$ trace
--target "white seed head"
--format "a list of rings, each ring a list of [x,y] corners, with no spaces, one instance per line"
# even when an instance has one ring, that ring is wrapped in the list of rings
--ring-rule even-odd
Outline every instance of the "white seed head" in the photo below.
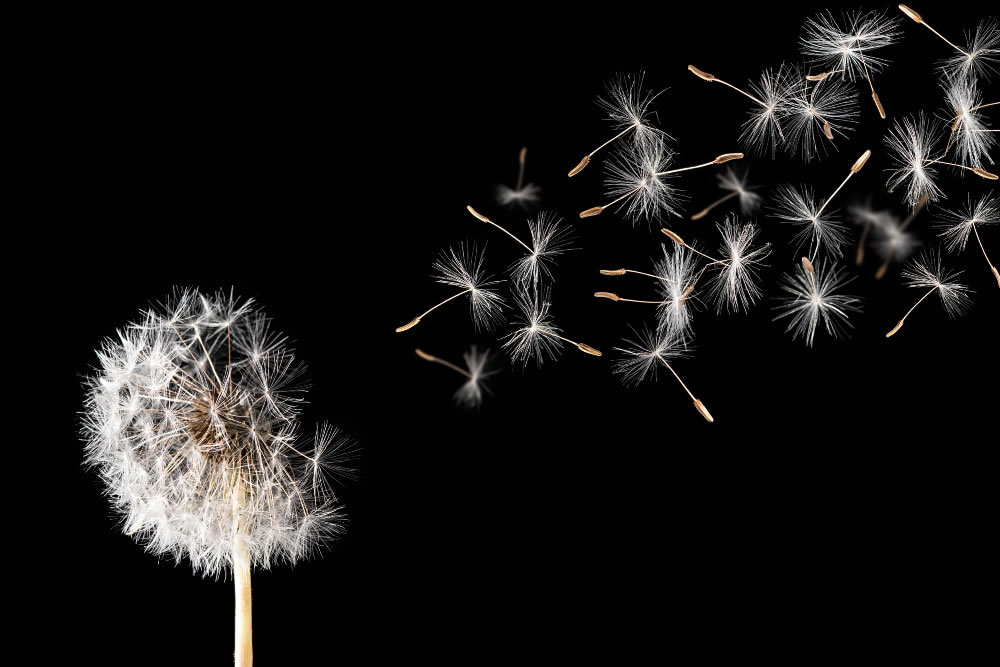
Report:
[[[1000,60],[1000,33],[997,20],[993,18],[989,18],[980,23],[975,30],[965,32],[966,44],[965,53],[958,52],[942,61],[941,69],[948,78],[955,79],[976,77],[988,80],[997,71]]]
[[[988,226],[1000,222],[1000,199],[986,194],[975,203],[969,194],[964,208],[956,211],[948,210],[943,211],[939,219],[935,221],[934,225],[949,251],[963,251],[974,227]]]
[[[729,216],[722,225],[717,225],[723,241],[719,249],[720,258],[727,263],[714,266],[716,272],[708,284],[708,293],[718,311],[724,309],[730,311],[739,310],[745,312],[763,295],[758,284],[760,280],[759,268],[765,266],[763,262],[770,255],[770,244],[766,242],[754,248],[753,244],[759,233],[759,228],[753,223],[742,224],[733,216]]]
[[[994,133],[990,132],[987,116],[979,107],[982,102],[982,97],[973,78],[964,77],[945,81],[943,85],[946,99],[947,110],[943,119],[950,129],[954,125],[954,132],[950,138],[955,151],[955,162],[972,167],[982,168],[994,162],[988,153],[997,143]]]
[[[607,118],[618,132],[633,127],[631,134],[632,142],[635,146],[644,146],[648,143],[662,141],[668,138],[664,132],[651,124],[656,115],[652,108],[652,103],[661,92],[655,92],[643,88],[644,72],[640,71],[637,75],[627,75],[621,74],[607,84],[605,94],[598,98],[597,103],[607,113]]]
[[[805,33],[800,40],[801,53],[826,72],[843,70],[842,75],[847,79],[865,78],[865,65],[870,72],[880,72],[888,61],[873,54],[876,50],[890,45],[900,37],[899,18],[874,11],[865,12],[857,11],[845,13],[838,19],[828,10],[806,20],[804,27]]]
[[[793,239],[796,256],[808,244],[810,258],[821,252],[832,258],[839,257],[842,253],[842,246],[848,243],[847,226],[838,220],[837,210],[828,207],[820,213],[821,203],[817,202],[814,192],[809,186],[796,187],[787,185],[780,185],[776,193],[772,214],[779,222],[794,225],[800,228]]]
[[[792,153],[798,151],[805,162],[826,155],[827,147],[835,144],[826,134],[827,127],[834,140],[837,135],[845,136],[857,122],[859,106],[855,87],[841,79],[834,80],[829,77],[816,83],[808,82],[800,72],[796,72],[787,99],[786,149]]]
[[[498,185],[495,192],[496,200],[500,205],[509,207],[514,206],[518,206],[524,209],[528,209],[537,204],[540,199],[540,187],[532,183],[525,183],[518,190],[505,185]]]
[[[754,191],[756,187],[748,184],[749,169],[727,167],[724,171],[716,176],[720,187],[724,191],[737,194],[742,215],[750,215],[760,206],[761,196]]]
[[[480,407],[485,394],[490,394],[487,384],[488,379],[500,371],[490,368],[495,357],[488,348],[480,352],[476,345],[472,345],[463,355],[464,364],[469,375],[468,380],[454,393],[453,400],[460,406],[471,409]]]
[[[84,419],[87,464],[99,472],[112,505],[121,516],[124,530],[151,552],[189,560],[194,570],[213,577],[232,569],[235,538],[247,546],[252,565],[265,568],[282,561],[295,564],[344,530],[346,519],[330,484],[330,475],[352,476],[347,463],[354,455],[353,445],[336,429],[322,424],[311,439],[303,437],[299,420],[304,388],[298,383],[302,372],[283,336],[270,331],[268,318],[229,294],[204,295],[193,289],[176,293],[163,307],[151,309],[104,344],[98,354],[101,366],[89,380]]]
[[[655,222],[669,215],[676,215],[677,194],[674,187],[668,182],[669,177],[656,175],[668,170],[674,155],[663,141],[655,140],[636,146],[621,146],[606,163],[605,187],[607,196],[614,199],[627,195],[617,206],[634,224],[640,221]]]
[[[817,328],[821,323],[829,335],[835,338],[844,337],[851,326],[849,319],[850,315],[861,311],[861,298],[837,292],[852,280],[840,266],[815,262],[811,274],[797,261],[794,273],[782,275],[778,286],[784,293],[775,309],[775,321],[788,318],[787,332],[791,332],[794,339],[803,338],[807,346],[812,347]]]
[[[505,302],[495,289],[501,282],[492,280],[486,274],[483,265],[485,247],[482,251],[473,244],[459,243],[457,249],[453,247],[443,251],[431,267],[437,274],[433,276],[437,282],[459,288],[468,291],[471,317],[476,328],[491,329],[503,320],[502,310]]]
[[[514,284],[515,301],[524,318],[514,323],[518,328],[506,337],[502,347],[509,352],[512,362],[526,366],[529,359],[534,358],[539,368],[548,357],[554,359],[559,355],[563,341],[557,337],[561,332],[549,314],[551,289],[530,290],[524,285]]]
[[[531,236],[531,252],[514,263],[510,268],[515,282],[537,284],[540,277],[552,278],[551,268],[555,265],[556,258],[571,249],[572,227],[562,226],[562,220],[555,212],[543,212],[535,218],[527,220]]]
[[[765,69],[757,82],[750,82],[750,92],[765,105],[753,104],[748,109],[749,117],[744,123],[740,141],[747,151],[759,155],[770,154],[773,158],[785,140],[784,119],[788,116],[789,95],[798,89],[793,77],[797,74],[796,70],[782,63],[777,69]]]
[[[920,243],[916,235],[902,228],[899,220],[890,213],[877,218],[872,229],[876,253],[884,260],[904,261]]]
[[[672,244],[663,244],[664,258],[654,262],[653,273],[660,278],[658,289],[663,303],[657,306],[658,331],[673,337],[689,339],[693,337],[691,330],[693,313],[698,301],[697,295],[690,291],[698,275],[699,269],[696,255],[689,247]]]
[[[905,187],[905,200],[912,208],[925,195],[933,202],[945,196],[934,181],[937,175],[934,165],[928,161],[932,159],[932,152],[941,139],[942,130],[920,111],[915,118],[909,116],[894,120],[885,141],[893,165],[887,185],[890,193],[901,187]]]
[[[935,248],[927,248],[905,266],[900,275],[907,287],[926,289],[936,288],[943,308],[950,317],[955,317],[964,313],[971,307],[972,303],[968,293],[972,292],[968,286],[955,280],[964,272],[945,269],[940,252]]]
[[[691,349],[683,338],[661,330],[654,331],[647,328],[640,331],[633,329],[634,339],[624,339],[624,347],[617,347],[613,349],[623,355],[613,365],[613,372],[621,376],[623,383],[627,385],[636,385],[648,377],[655,378],[660,366],[688,355]]]

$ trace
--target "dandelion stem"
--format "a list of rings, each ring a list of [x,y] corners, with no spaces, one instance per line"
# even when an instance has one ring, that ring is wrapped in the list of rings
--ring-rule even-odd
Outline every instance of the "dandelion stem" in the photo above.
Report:
[[[703,209],[699,212],[691,216],[692,221],[698,220],[704,217],[715,207],[741,194],[739,191],[735,191],[720,198]]]
[[[972,229],[976,237],[978,243],[985,258],[998,282],[998,285],[1000,285],[1000,273],[997,269],[993,264],[987,254],[983,245],[977,229],[975,224],[973,224]]]
[[[253,661],[252,634],[252,607],[250,562],[249,551],[245,535],[241,532],[235,532],[233,548],[233,564],[235,595],[235,667],[252,667]],[[237,492],[234,496],[234,512],[238,512],[240,508],[240,500],[241,492]]]
[[[875,90],[867,67],[859,37],[856,37],[856,41],[858,45],[860,58],[865,71],[866,77],[870,85],[873,99],[882,119],[886,118],[885,111]]]
[[[636,270],[624,269],[619,270],[625,273],[630,273],[644,276],[655,279],[660,281],[669,282],[677,282],[677,281],[654,274]],[[615,275],[613,274],[607,273],[601,272],[605,275]]]
[[[863,264],[864,258],[865,244],[872,224],[870,219],[866,220],[858,242],[856,256],[856,264],[859,265]]]
[[[415,326],[427,315],[434,310],[448,302],[463,295],[472,291],[472,287],[450,297],[435,305],[420,315],[415,318],[405,325],[396,328],[397,333],[405,331]]]
[[[574,341],[559,335],[545,328],[539,328],[538,331],[542,333],[569,343],[575,346],[582,351],[593,356],[602,356],[602,353],[598,350],[586,344]]]
[[[534,250],[510,232],[490,219],[486,215],[481,214],[470,206],[467,205],[467,210],[475,217],[481,221],[491,225],[502,231],[513,239],[523,247],[530,253],[534,253]]]
[[[638,126],[632,125],[627,128],[615,136],[611,139],[602,144],[595,150],[588,154],[588,157],[591,157],[599,151],[613,142],[620,138],[628,132],[633,130]]]
[[[904,4],[900,4],[899,7],[901,11],[916,22],[923,25],[950,46],[971,59],[973,56],[967,52],[951,42],[932,27],[916,12],[911,9]]]
[[[900,226],[900,232],[904,231],[914,220],[921,210],[925,207],[929,200],[929,194],[925,193],[918,201],[916,205]]]
[[[701,168],[734,160],[743,158],[743,153],[727,153],[717,157],[712,161],[692,166],[684,167],[661,172],[655,172],[653,176],[662,176],[685,171]]]
[[[959,168],[971,171],[980,176],[989,180],[996,180],[998,179],[997,175],[983,169],[954,163],[946,162],[940,159],[925,159],[924,164],[940,164]]]
[[[694,402],[694,405],[699,412],[708,422],[713,422],[714,420],[702,402],[694,396],[670,364],[663,359],[659,358],[661,362],[674,376]]]
[[[814,219],[819,218],[822,213],[825,209],[828,204],[835,197],[848,181],[856,172],[853,168],[852,170],[837,188],[824,202],[815,216]]]
[[[907,318],[919,304],[939,288],[936,286],[932,288],[917,301],[906,313],[897,324],[895,328],[886,335],[887,338],[897,332],[902,326]]]
[[[434,356],[427,353],[418,348],[415,351],[417,355],[428,362],[437,363],[446,367],[472,380],[472,375],[465,370],[447,361]]]

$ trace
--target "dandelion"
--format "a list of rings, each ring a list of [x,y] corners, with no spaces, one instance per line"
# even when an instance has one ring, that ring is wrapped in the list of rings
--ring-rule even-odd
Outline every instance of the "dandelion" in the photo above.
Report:
[[[523,208],[527,208],[537,203],[539,199],[540,188],[532,183],[524,184],[525,165],[527,147],[522,147],[519,156],[519,170],[516,184],[513,189],[505,185],[498,185],[496,192],[496,201],[503,206],[517,205]]]
[[[864,262],[865,246],[868,236],[873,225],[880,225],[886,217],[892,217],[892,212],[885,210],[875,210],[871,205],[870,200],[865,203],[855,203],[848,208],[848,213],[851,221],[862,226],[862,230],[857,244],[856,253],[856,264],[860,265]]]
[[[885,275],[891,262],[905,260],[919,243],[914,235],[905,231],[927,204],[929,197],[924,194],[902,223],[898,223],[895,217],[890,215],[879,220],[876,226],[876,251],[883,259],[883,263],[874,274],[875,280],[881,280]]]
[[[403,326],[396,328],[396,333],[405,331],[415,326],[433,310],[463,295],[469,295],[471,317],[476,328],[484,327],[490,329],[502,319],[503,298],[496,292],[495,287],[500,284],[486,276],[483,266],[484,254],[474,246],[460,243],[457,250],[453,248],[443,251],[432,267],[437,273],[434,277],[437,282],[462,289],[459,293],[453,295],[435,305]]]
[[[940,253],[935,249],[929,249],[924,251],[903,270],[902,276],[907,287],[924,288],[929,289],[906,313],[893,329],[886,334],[886,338],[891,337],[902,327],[906,319],[920,303],[933,293],[938,292],[943,307],[948,316],[953,318],[962,314],[970,307],[972,302],[967,293],[971,291],[968,287],[956,280],[963,272],[947,270],[943,267]]]
[[[941,136],[940,130],[929,121],[921,111],[914,120],[909,117],[894,121],[886,138],[885,142],[894,165],[887,185],[890,192],[903,185],[906,189],[905,200],[913,207],[924,195],[931,201],[935,201],[944,195],[934,181],[937,175],[934,165],[935,161],[930,158],[931,153]]]
[[[831,12],[827,11],[807,20],[805,27],[805,35],[800,42],[803,54],[827,69],[820,74],[807,77],[810,81],[822,81],[832,74],[841,73],[843,77],[852,81],[863,74],[870,86],[873,100],[880,115],[884,119],[886,115],[871,79],[871,72],[880,72],[888,62],[884,59],[872,56],[871,52],[892,44],[900,34],[898,30],[899,19],[876,12],[855,12],[844,15],[844,23],[838,23]]]
[[[660,142],[667,138],[663,132],[650,123],[650,117],[656,114],[651,109],[652,103],[660,93],[654,93],[643,89],[644,72],[640,72],[638,76],[622,75],[608,85],[606,97],[598,97],[598,103],[605,111],[615,130],[621,130],[615,136],[584,157],[569,173],[569,177],[575,176],[583,170],[597,152],[631,132],[634,146],[638,148],[648,144]]]
[[[270,331],[268,318],[252,309],[252,303],[221,293],[212,296],[186,289],[107,340],[99,351],[100,369],[89,380],[85,407],[86,463],[100,473],[113,506],[122,518],[123,530],[154,554],[189,560],[194,571],[209,576],[233,574],[236,593],[235,663],[240,666],[252,665],[251,567],[267,568],[282,561],[295,565],[344,530],[346,520],[330,482],[331,475],[350,476],[354,447],[337,429],[321,424],[312,438],[302,437],[299,418],[303,389],[296,384],[303,370],[296,362],[285,338]]]
[[[670,362],[686,356],[689,350],[684,340],[668,332],[659,331],[655,332],[646,329],[640,332],[636,331],[636,340],[626,339],[624,348],[613,348],[624,356],[614,364],[613,371],[621,376],[626,385],[637,384],[649,376],[655,378],[660,365],[667,368],[677,380],[692,400],[695,408],[709,422],[715,421],[702,402],[695,397],[673,368]]]
[[[467,408],[478,408],[482,403],[484,392],[489,393],[486,382],[489,377],[496,374],[498,370],[487,370],[492,362],[493,356],[488,348],[481,353],[474,344],[463,355],[465,369],[427,353],[418,348],[415,352],[420,358],[432,363],[437,363],[458,373],[466,378],[466,382],[454,393],[453,398],[457,405]]]
[[[919,24],[923,25],[958,52],[944,61],[942,69],[949,78],[980,76],[985,78],[996,69],[1000,51],[997,47],[1000,42],[996,19],[990,19],[980,24],[973,33],[966,33],[968,48],[963,49],[950,41],[926,22],[921,15],[904,4],[900,4],[899,9],[907,16]]]
[[[942,158],[946,157],[952,145],[956,147],[956,159],[962,164],[982,169],[985,160],[992,164],[992,160],[987,153],[997,144],[994,134],[997,130],[989,128],[983,117],[982,109],[999,104],[1000,102],[984,104],[974,80],[969,78],[959,78],[948,81],[944,84],[946,103],[954,115],[948,119],[951,128]]]
[[[737,310],[748,311],[750,306],[762,297],[762,292],[758,284],[759,280],[758,267],[763,266],[763,262],[770,254],[769,242],[754,248],[753,244],[759,233],[758,227],[752,223],[740,224],[734,216],[729,216],[722,225],[717,225],[723,241],[719,251],[724,259],[717,274],[710,280],[709,295],[713,300],[717,309]]]
[[[1000,221],[1000,200],[985,194],[979,201],[974,203],[970,195],[967,200],[965,208],[957,211],[944,211],[942,218],[935,223],[939,236],[944,240],[949,251],[963,251],[971,233],[975,235],[977,242],[999,285],[1000,285],[1000,274],[987,255],[979,234],[978,227],[996,224]]]
[[[514,281],[521,283],[530,281],[536,286],[541,275],[552,277],[551,266],[555,264],[555,258],[571,249],[570,242],[573,230],[560,226],[562,220],[553,212],[543,212],[537,218],[527,220],[531,237],[531,245],[526,244],[510,232],[470,206],[466,209],[476,218],[499,229],[512,238],[529,253],[514,263],[511,268]]]
[[[648,221],[658,219],[661,213],[672,215],[676,214],[674,205],[678,196],[664,178],[678,173],[744,158],[742,153],[728,153],[720,155],[708,162],[691,166],[669,169],[673,156],[663,143],[648,145],[609,163],[606,184],[609,197],[616,197],[611,203],[590,208],[578,214],[581,218],[592,217],[621,202],[625,209],[626,217],[632,218],[634,222],[640,219]]]
[[[787,145],[791,151],[798,149],[806,163],[826,153],[824,138],[832,143],[836,133],[845,136],[847,132],[853,129],[858,111],[855,91],[845,81],[825,79],[810,87],[804,78],[797,77],[799,82],[791,88],[787,96]]]
[[[820,262],[815,265],[805,256],[793,274],[783,274],[778,286],[785,294],[776,308],[777,314],[774,321],[789,317],[786,333],[791,332],[794,340],[802,337],[809,348],[813,345],[815,333],[821,323],[829,335],[838,338],[844,336],[851,326],[849,319],[851,314],[861,312],[859,297],[837,293],[840,289],[852,281],[836,264],[825,268]]]
[[[741,211],[745,216],[754,212],[760,204],[761,196],[754,191],[756,188],[748,184],[749,170],[736,170],[728,166],[723,173],[716,176],[719,183],[719,188],[729,193],[710,204],[699,212],[691,216],[692,221],[705,217],[713,208],[738,196]]]
[[[563,343],[570,343],[581,351],[594,356],[602,356],[600,351],[586,344],[570,340],[561,335],[561,329],[557,327],[549,313],[551,302],[549,289],[544,289],[540,295],[536,292],[533,297],[526,289],[515,286],[515,301],[523,315],[523,320],[517,323],[518,327],[514,332],[508,335],[502,347],[509,350],[513,362],[522,362],[525,366],[530,358],[535,358],[537,366],[541,366],[547,356],[553,358],[558,356]]]

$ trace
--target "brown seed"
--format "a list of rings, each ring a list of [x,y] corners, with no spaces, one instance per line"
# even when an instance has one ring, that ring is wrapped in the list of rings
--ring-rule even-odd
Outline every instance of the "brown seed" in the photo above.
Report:
[[[709,422],[714,422],[714,419],[705,406],[700,400],[696,399],[694,402],[694,405],[700,414]]]
[[[679,245],[686,246],[686,244],[681,237],[680,237],[673,231],[666,228],[661,228],[661,232],[666,235]]]
[[[855,162],[851,169],[851,173],[858,173],[865,164],[871,155],[871,150],[866,150],[864,154]]]
[[[420,322],[420,318],[416,317],[408,323],[395,329],[397,333],[405,331],[415,326]]]
[[[431,361],[432,362],[437,360],[437,358],[425,352],[418,348],[415,351],[418,356],[427,361]]]
[[[586,155],[568,174],[569,177],[573,177],[582,171],[589,163],[590,159],[590,155]]]
[[[600,214],[603,210],[604,206],[598,206],[591,208],[584,211],[579,214],[579,218],[584,218],[596,216]]]
[[[707,208],[691,216],[690,220],[694,221],[698,220],[704,217],[708,214],[710,209]]]
[[[899,4],[899,9],[911,19],[918,23],[922,23],[923,21],[921,16],[915,11],[910,8],[904,4]]]
[[[744,158],[744,153],[727,153],[719,156],[713,161],[716,164],[721,164],[730,161]]]
[[[609,292],[599,291],[594,294],[595,297],[604,298],[610,299],[617,302],[621,298],[617,294]]]
[[[689,65],[687,69],[700,78],[707,81],[713,81],[717,78],[713,75],[703,71],[693,65]]]
[[[863,245],[859,245],[857,249],[856,256],[856,264],[861,265],[864,260],[864,250],[865,250]]]
[[[626,273],[626,269],[618,269],[616,270],[600,270],[600,274],[608,276],[620,276]]]
[[[879,268],[876,272],[874,276],[875,280],[881,280],[885,275],[889,266],[888,262],[884,262]]]
[[[994,274],[997,280],[998,284],[999,287],[1000,285],[1000,273],[995,266],[991,266],[992,271]]]
[[[810,260],[804,256],[800,259],[802,264],[807,273],[814,274],[814,267]]]
[[[519,163],[523,165],[525,163],[526,159],[526,153],[527,149],[526,147],[522,147],[522,148],[519,155]]]
[[[602,356],[602,352],[586,344],[582,343],[578,343],[576,347],[582,351],[593,356]]]
[[[826,72],[816,75],[806,75],[806,79],[810,81],[821,81],[829,76],[830,72]]]
[[[998,175],[979,168],[972,168],[971,170],[978,175],[989,180],[998,180]]]
[[[481,221],[487,223],[491,223],[490,219],[476,211],[473,207],[469,205],[467,209],[472,215]]]
[[[875,91],[872,91],[872,96],[880,115],[882,119],[886,119],[886,114],[883,106],[880,101],[879,97]]]
[[[888,338],[895,334],[903,325],[904,324],[904,320],[900,320],[894,328],[886,334],[886,338]]]
[[[833,139],[832,129],[828,121],[824,121],[823,130],[824,134],[828,139],[832,141]]]

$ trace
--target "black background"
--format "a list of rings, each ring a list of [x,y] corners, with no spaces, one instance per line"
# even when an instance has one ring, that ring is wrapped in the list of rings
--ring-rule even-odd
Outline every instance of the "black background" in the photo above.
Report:
[[[939,600],[978,586],[992,499],[998,288],[974,245],[947,263],[966,269],[976,307],[966,317],[950,321],[935,301],[923,304],[894,339],[883,336],[920,294],[900,285],[897,265],[879,282],[872,278],[877,262],[870,258],[846,291],[866,298],[845,342],[819,335],[810,350],[771,321],[777,275],[795,266],[789,231],[761,215],[764,238],[773,244],[764,299],[749,315],[695,317],[696,355],[675,364],[683,378],[716,416],[708,425],[670,376],[628,390],[610,373],[611,352],[630,327],[653,321],[643,306],[593,299],[594,290],[652,294],[641,279],[598,276],[597,268],[647,268],[663,236],[613,214],[580,220],[576,213],[604,201],[599,159],[572,181],[565,172],[611,134],[593,100],[616,72],[645,71],[651,89],[669,88],[656,102],[660,126],[675,138],[679,166],[739,149],[737,138],[748,106],[732,91],[694,78],[689,63],[739,85],[782,60],[796,61],[800,25],[811,12],[700,5],[578,8],[549,23],[522,6],[498,7],[489,19],[391,13],[390,29],[351,25],[343,17],[277,17],[248,31],[220,22],[218,30],[186,29],[167,37],[148,31],[89,45],[65,64],[53,84],[57,122],[44,171],[61,185],[41,201],[60,234],[43,240],[59,292],[45,295],[58,303],[37,317],[67,321],[44,343],[58,370],[48,374],[45,391],[56,394],[43,442],[55,471],[54,523],[42,529],[46,552],[70,552],[49,568],[42,598],[45,619],[67,616],[80,639],[74,654],[99,657],[101,664],[226,664],[232,650],[232,583],[193,577],[188,564],[156,559],[120,533],[95,474],[81,468],[80,407],[99,343],[178,284],[253,296],[295,344],[311,378],[307,421],[329,419],[361,443],[360,481],[345,485],[342,496],[352,521],[320,559],[253,575],[255,654],[261,666],[388,656],[455,658],[470,663],[502,652],[513,657],[669,655],[671,641],[703,643],[706,651],[728,644],[737,627],[806,628],[828,615],[849,617],[847,637],[889,626],[896,606],[935,610]],[[519,256],[511,241],[467,215],[468,203],[526,239],[524,215],[504,211],[490,201],[496,183],[514,183],[519,148],[528,146],[527,180],[541,185],[544,210],[558,210],[576,230],[576,250],[559,263],[553,296],[553,317],[569,336],[606,351],[601,359],[566,349],[557,362],[502,370],[480,412],[466,413],[449,403],[461,378],[413,353],[415,346],[457,362],[468,343],[498,347],[497,334],[476,333],[459,302],[437,311],[403,335],[392,330],[451,293],[429,277],[437,252],[465,238],[487,243],[487,263],[494,274]],[[865,148],[873,157],[836,201],[842,211],[856,195],[906,214],[898,195],[887,195],[882,136],[893,117],[922,108],[943,114],[934,66],[948,46],[907,19],[902,42],[882,53],[893,63],[875,80],[891,120],[883,121],[858,83],[861,127],[819,163],[747,158],[753,181],[768,191],[783,181],[831,192]],[[713,168],[678,178],[688,216],[718,196]],[[942,176],[950,206],[995,186],[974,177]],[[957,35],[980,18],[917,7],[945,35]],[[685,216],[671,224],[683,236],[714,245],[713,216],[692,224]],[[920,215],[913,229],[934,244],[929,223],[938,205]],[[986,247],[1000,255],[1000,235],[985,228]],[[66,647],[38,645],[39,658]]]

